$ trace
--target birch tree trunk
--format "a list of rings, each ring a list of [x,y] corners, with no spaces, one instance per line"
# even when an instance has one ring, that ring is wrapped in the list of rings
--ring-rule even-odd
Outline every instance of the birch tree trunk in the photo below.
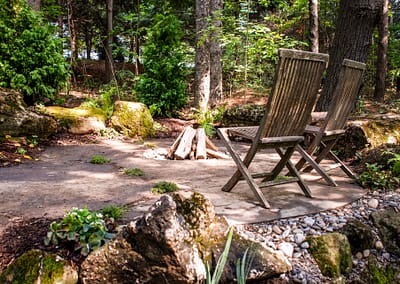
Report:
[[[319,26],[318,5],[318,0],[309,0],[309,35],[310,47],[312,52],[319,52],[319,32],[318,30]]]
[[[195,68],[195,96],[194,101],[195,107],[199,108],[201,112],[206,112],[210,97],[210,46],[208,26],[208,19],[210,7],[210,1],[204,0],[196,0],[196,45]]]
[[[221,21],[222,14],[223,4],[222,0],[212,0],[210,5],[211,20],[212,26],[210,34],[210,100],[209,104],[212,107],[222,101],[223,97],[222,65],[221,60],[222,52],[220,44],[221,31],[222,27],[222,19]]]
[[[388,38],[388,27],[389,23],[388,10],[388,0],[383,0],[383,3],[379,19],[379,23],[378,28],[379,38],[377,54],[376,82],[375,86],[374,95],[374,99],[379,102],[384,102],[385,89],[386,85],[385,82],[387,70],[387,60]]]
[[[332,98],[334,89],[338,81],[338,75],[343,59],[346,58],[362,62],[366,62],[369,48],[372,42],[372,37],[373,31],[376,26],[380,11],[384,0],[340,0],[339,14],[337,22],[335,35],[330,53],[330,59],[323,91],[316,105],[316,111],[327,111]]]

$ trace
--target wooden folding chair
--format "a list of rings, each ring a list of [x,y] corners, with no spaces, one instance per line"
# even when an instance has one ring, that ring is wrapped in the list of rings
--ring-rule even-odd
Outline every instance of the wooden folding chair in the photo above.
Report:
[[[218,128],[217,132],[236,164],[237,170],[221,190],[229,192],[242,179],[246,180],[250,188],[264,207],[270,208],[269,204],[262,193],[261,188],[292,182],[297,182],[306,196],[311,197],[311,192],[290,160],[297,145],[304,140],[303,134],[310,117],[311,112],[316,100],[323,72],[326,67],[329,56],[325,54],[315,53],[304,51],[284,49],[278,49],[278,62],[272,92],[268,99],[265,113],[259,126]],[[268,148],[273,149],[280,155],[280,160],[270,172],[251,173],[249,167],[258,151]],[[251,141],[251,145],[244,158],[240,158],[240,153],[235,151],[230,139],[233,136],[245,138]],[[279,174],[286,165],[293,177],[288,179],[277,179]],[[262,178],[261,183],[255,183],[257,178]]]
[[[313,169],[317,170],[327,183],[333,186],[337,186],[336,182],[330,177],[322,167],[318,166],[323,159],[329,158],[335,161],[346,174],[352,178],[356,178],[355,174],[331,151],[339,137],[345,134],[345,125],[351,112],[354,107],[354,103],[359,92],[366,64],[348,59],[344,59],[339,75],[338,83],[333,94],[333,100],[329,108],[321,127],[315,126],[307,125],[305,131],[305,135],[311,137],[309,145],[304,150],[299,144],[296,149],[301,153],[302,157],[296,164],[296,169],[308,172]],[[313,157],[316,152],[318,154]]]

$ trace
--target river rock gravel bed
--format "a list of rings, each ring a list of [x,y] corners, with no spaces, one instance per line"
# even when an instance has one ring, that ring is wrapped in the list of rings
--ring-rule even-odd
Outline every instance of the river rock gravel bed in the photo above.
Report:
[[[276,250],[280,250],[288,258],[292,265],[292,270],[288,273],[280,276],[279,283],[332,283],[332,279],[322,275],[317,265],[308,251],[309,245],[305,238],[309,235],[320,235],[333,232],[339,232],[349,219],[356,219],[374,228],[369,216],[373,211],[389,208],[393,208],[400,213],[400,190],[390,192],[371,191],[362,198],[341,208],[293,218],[275,220],[270,222],[239,226],[239,230],[245,237],[259,241]],[[385,250],[380,239],[375,244],[375,248],[356,253],[353,257],[353,269],[350,275],[346,278],[346,282],[358,279],[361,272],[365,266],[368,256],[372,254],[376,256],[378,262],[382,264],[390,262],[396,263],[400,265],[400,259]]]

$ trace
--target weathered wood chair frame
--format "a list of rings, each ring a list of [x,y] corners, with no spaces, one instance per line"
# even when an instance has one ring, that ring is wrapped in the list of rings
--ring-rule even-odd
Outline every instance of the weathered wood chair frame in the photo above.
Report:
[[[270,208],[270,205],[262,193],[261,188],[293,182],[297,182],[306,196],[311,198],[311,192],[290,160],[297,145],[304,140],[304,130],[310,118],[311,112],[315,104],[323,73],[326,67],[329,56],[325,54],[315,53],[297,50],[279,49],[278,54],[278,64],[276,70],[273,88],[268,100],[265,113],[259,126],[218,128],[217,132],[237,166],[237,170],[227,183],[223,186],[222,190],[228,192],[241,180],[245,179],[250,188],[264,207]],[[251,173],[249,167],[257,152],[266,148],[273,149],[279,154],[280,160],[270,172]],[[233,146],[230,139],[232,136],[245,138],[252,142],[243,160]],[[276,179],[286,165],[293,177],[289,179]],[[262,178],[262,182],[257,184],[255,179]]]
[[[321,127],[315,126],[307,125],[305,131],[305,135],[311,137],[309,145],[304,150],[300,145],[296,149],[301,153],[302,157],[296,164],[296,169],[300,170],[303,168],[303,172],[308,172],[314,169],[318,171],[322,177],[326,180],[329,185],[337,186],[337,184],[326,172],[322,167],[318,166],[322,160],[329,158],[335,161],[346,174],[351,178],[356,178],[355,174],[331,151],[340,136],[345,135],[345,126],[351,112],[354,107],[354,103],[359,92],[366,64],[348,59],[344,59],[339,75],[338,82],[333,95],[333,100],[323,121]],[[314,156],[318,149],[318,154]]]

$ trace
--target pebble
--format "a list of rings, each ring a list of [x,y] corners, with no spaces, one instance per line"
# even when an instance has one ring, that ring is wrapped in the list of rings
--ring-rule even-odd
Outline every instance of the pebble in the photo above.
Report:
[[[376,191],[367,193],[363,198],[341,208],[309,215],[286,219],[280,219],[265,223],[246,225],[241,228],[245,234],[256,235],[255,239],[261,239],[270,247],[276,250],[280,250],[288,259],[292,265],[292,271],[282,276],[287,282],[281,283],[330,283],[330,279],[322,275],[320,271],[308,251],[310,244],[306,241],[307,235],[321,235],[330,232],[337,231],[345,225],[349,219],[357,219],[362,222],[369,224],[369,215],[378,210],[388,208],[393,208],[400,211],[400,190],[388,193],[384,193]],[[349,277],[356,279],[361,270],[366,266],[366,261],[370,255],[374,255],[381,262],[387,262],[393,260],[394,256],[384,250],[383,243],[379,240],[375,242],[375,247],[355,254],[353,260],[353,270]]]

